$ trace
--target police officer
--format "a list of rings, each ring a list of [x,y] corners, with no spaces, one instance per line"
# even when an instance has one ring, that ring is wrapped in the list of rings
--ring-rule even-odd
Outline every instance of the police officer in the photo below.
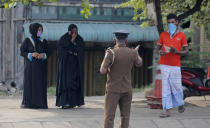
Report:
[[[104,119],[104,128],[113,128],[116,109],[118,104],[120,109],[121,117],[121,123],[119,128],[128,128],[129,126],[130,111],[132,98],[132,94],[131,75],[131,70],[134,64],[135,65],[139,68],[142,64],[142,60],[138,53],[139,45],[134,49],[131,49],[127,47],[126,48],[127,38],[129,34],[126,30],[120,30],[115,32],[114,31],[115,36],[114,40],[116,44],[114,48],[113,49],[109,48],[106,51],[106,53],[100,69],[101,74],[106,74],[107,72],[107,78],[106,87],[105,98]]]

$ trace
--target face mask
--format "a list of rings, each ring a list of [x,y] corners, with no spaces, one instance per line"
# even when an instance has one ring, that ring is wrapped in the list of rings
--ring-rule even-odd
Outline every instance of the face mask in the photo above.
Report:
[[[42,31],[38,31],[37,33],[37,37],[40,37],[42,35]]]
[[[175,24],[171,23],[169,23],[168,26],[170,35],[172,36],[176,31],[177,27]]]

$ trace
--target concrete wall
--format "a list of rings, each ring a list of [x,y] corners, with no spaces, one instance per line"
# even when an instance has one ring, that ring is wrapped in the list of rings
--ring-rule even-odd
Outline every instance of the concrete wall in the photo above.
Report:
[[[0,81],[4,81],[8,82],[15,81],[20,88],[22,87],[23,71],[23,59],[19,56],[20,54],[20,45],[23,40],[23,31],[24,13],[24,6],[20,5],[19,5],[15,8],[13,8],[9,10],[1,9],[0,10]]]

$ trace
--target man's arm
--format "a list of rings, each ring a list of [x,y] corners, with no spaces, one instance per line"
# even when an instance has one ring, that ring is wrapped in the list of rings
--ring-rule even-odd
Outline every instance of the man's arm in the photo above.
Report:
[[[187,42],[186,35],[183,34],[183,39],[182,37],[181,42],[182,50],[181,51],[177,51],[176,48],[172,47],[171,46],[170,52],[174,53],[175,54],[182,55],[186,55],[189,51],[188,45]]]
[[[170,51],[175,54],[182,55],[186,55],[189,51],[189,50],[188,46],[183,46],[181,51],[177,51],[176,48],[173,47],[172,46]]]
[[[160,45],[158,44],[155,52],[156,54],[160,54],[161,56],[165,55],[165,52],[160,49],[162,49],[162,45]]]

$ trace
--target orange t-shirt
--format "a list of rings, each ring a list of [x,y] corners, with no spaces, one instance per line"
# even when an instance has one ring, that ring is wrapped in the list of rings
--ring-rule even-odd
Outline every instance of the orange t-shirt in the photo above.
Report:
[[[178,30],[178,32],[172,37],[169,36],[171,35],[167,32],[165,32],[161,33],[160,37],[158,41],[158,45],[162,45],[162,50],[168,53],[166,53],[166,54],[160,57],[159,65],[160,64],[172,66],[181,66],[180,61],[180,55],[171,53],[169,52],[167,52],[167,47],[169,48],[171,46],[175,47],[178,50],[176,51],[181,51],[183,46],[188,46],[185,34]]]

